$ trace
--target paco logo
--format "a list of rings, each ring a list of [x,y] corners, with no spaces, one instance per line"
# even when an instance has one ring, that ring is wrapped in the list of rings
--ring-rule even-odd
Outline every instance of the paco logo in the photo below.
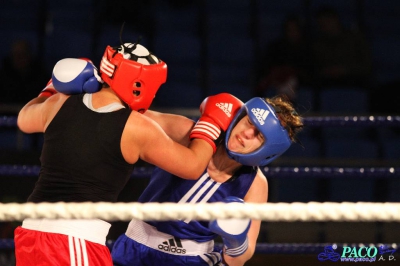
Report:
[[[387,261],[397,261],[393,254],[396,252],[396,249],[381,245],[377,248],[378,247],[372,245],[370,246],[343,246],[342,252],[340,253],[336,244],[331,245],[333,246],[326,246],[323,252],[318,255],[318,260],[322,261],[326,261],[328,260],[332,261],[351,262],[364,262]]]

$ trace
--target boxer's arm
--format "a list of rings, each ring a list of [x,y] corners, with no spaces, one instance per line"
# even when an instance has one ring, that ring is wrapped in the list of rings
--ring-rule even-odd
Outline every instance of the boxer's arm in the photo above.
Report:
[[[190,179],[194,180],[199,178],[210,161],[212,154],[212,149],[209,144],[205,141],[197,139],[191,141],[188,148],[172,140],[155,121],[144,115],[137,112],[132,112],[125,126],[121,141],[121,150],[125,160],[129,163],[135,163],[139,158],[149,163],[159,167],[170,173],[185,179]]]
[[[158,112],[156,111],[148,110],[143,114],[150,118],[160,125],[167,135],[173,140],[185,146],[188,146],[190,142],[189,136],[192,129],[195,123],[194,121],[184,116],[180,115],[165,113]]]
[[[33,99],[26,104],[20,111],[18,115],[17,121],[17,125],[20,130],[25,133],[41,133],[45,132],[46,128],[67,98],[69,97],[60,93],[56,93],[51,97],[47,97],[39,96]]]
[[[62,105],[68,97],[65,95],[84,93],[86,92],[91,93],[96,92],[101,89],[101,80],[97,73],[97,69],[96,68],[89,59],[82,58],[82,59],[67,58],[59,61],[57,63],[53,69],[52,77],[45,87],[36,98],[27,103],[19,112],[18,117],[17,124],[20,130],[26,133],[44,132],[51,121]]]
[[[248,247],[246,251],[242,255],[235,257],[230,256],[226,254],[223,255],[224,260],[227,265],[234,266],[241,266],[251,259],[255,252],[256,247],[261,225],[261,220],[252,220],[251,225],[248,231],[247,235]],[[258,169],[258,172],[249,190],[243,200],[247,203],[266,203],[268,198],[268,185],[267,180],[263,173]]]

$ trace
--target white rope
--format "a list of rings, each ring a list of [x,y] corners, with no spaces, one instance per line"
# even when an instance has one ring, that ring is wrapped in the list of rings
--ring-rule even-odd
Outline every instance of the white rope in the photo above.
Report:
[[[300,221],[371,221],[400,222],[400,203],[370,203],[362,202],[354,203],[350,202],[338,203],[333,202],[285,203],[267,203],[263,204],[249,203],[244,204],[238,203],[186,203],[182,204],[170,203],[93,203],[89,202],[81,203],[59,203],[0,203],[0,221],[21,221],[26,218],[73,219],[92,219],[96,218],[108,221],[128,221],[134,218],[142,220],[172,220],[183,219],[210,220],[218,218],[249,218],[267,221],[285,221],[289,222]]]

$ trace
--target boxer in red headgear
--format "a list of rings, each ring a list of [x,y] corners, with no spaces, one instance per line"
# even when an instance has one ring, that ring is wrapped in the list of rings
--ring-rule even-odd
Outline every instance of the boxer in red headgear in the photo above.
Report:
[[[128,104],[131,109],[138,111],[142,113],[148,109],[154,98],[156,93],[161,85],[166,82],[167,74],[167,65],[152,54],[144,47],[139,44],[129,44],[124,44],[117,48],[107,47],[103,56],[100,67],[101,78],[107,83],[124,102]]]
[[[176,130],[164,131],[154,120],[143,114],[149,107],[159,87],[166,81],[167,65],[139,44],[125,44],[115,48],[107,47],[100,67],[100,76],[91,61],[70,58],[59,61],[54,68],[51,81],[39,95],[24,106],[18,114],[18,126],[25,133],[44,133],[44,143],[41,156],[41,168],[39,178],[32,193],[28,198],[28,202],[114,202],[132,174],[134,164],[140,159],[157,166],[185,179],[197,179],[204,170],[216,148],[216,144],[243,103],[235,97],[226,93],[211,96],[200,106],[201,117],[193,132]],[[71,220],[25,219],[20,227],[15,230],[15,250],[17,266],[24,265],[112,265],[110,253],[105,243],[110,224],[99,219]],[[166,115],[162,122],[167,123],[169,119],[180,125],[190,122],[186,118],[174,115]],[[222,103],[231,106],[229,115],[215,103]],[[181,140],[190,135],[192,139],[188,147],[181,144]]]

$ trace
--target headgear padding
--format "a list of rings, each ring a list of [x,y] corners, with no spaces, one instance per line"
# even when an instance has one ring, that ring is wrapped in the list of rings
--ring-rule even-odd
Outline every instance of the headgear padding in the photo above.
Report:
[[[139,44],[134,44],[128,43],[115,48],[107,46],[100,65],[100,71],[101,77],[121,99],[133,110],[143,113],[149,108],[154,98],[156,93],[161,85],[166,82],[167,74],[167,65],[149,52],[146,48]]]
[[[274,160],[286,151],[292,143],[287,131],[281,124],[273,107],[262,98],[256,97],[245,103],[236,115],[228,128],[225,139],[225,146],[228,154],[231,158],[244,165],[253,166],[263,166],[268,164]],[[232,130],[236,125],[246,114],[252,123],[264,137],[264,143],[256,150],[250,153],[244,154],[233,152],[228,149],[228,143]]]

